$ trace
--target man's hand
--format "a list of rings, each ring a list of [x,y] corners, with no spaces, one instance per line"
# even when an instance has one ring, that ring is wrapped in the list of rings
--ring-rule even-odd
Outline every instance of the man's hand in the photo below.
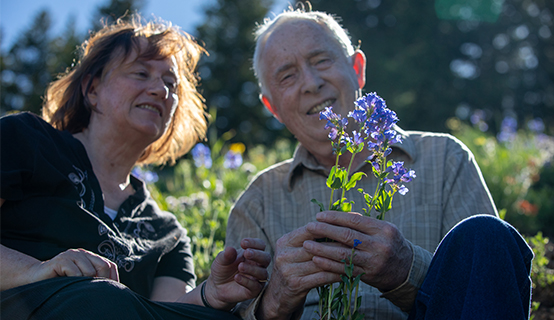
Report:
[[[313,240],[314,236],[304,227],[300,228],[282,236],[276,243],[276,249],[274,257],[274,264],[271,279],[262,299],[256,314],[258,319],[289,319],[292,314],[302,310],[305,299],[309,291],[314,288],[327,284],[339,281],[341,277],[337,274],[323,270],[314,263],[312,254],[306,251],[303,247],[303,243],[308,240]]]
[[[355,274],[366,273],[361,277],[362,281],[384,292],[394,289],[400,285],[407,279],[411,266],[413,255],[412,247],[397,228],[392,224],[355,213],[330,211],[317,213],[317,222],[308,224],[306,228],[315,238],[327,237],[338,242],[343,245],[320,243],[313,241],[304,241],[304,249],[314,256],[313,262],[321,269],[340,274],[344,273],[344,263],[340,261],[350,257],[354,239],[360,240],[361,244],[356,247],[356,252],[353,260]]]
[[[270,253],[264,252],[265,244],[261,239],[246,238],[241,241],[241,245],[242,249],[238,251],[232,247],[228,247],[223,251],[219,253],[211,267],[211,274],[207,281],[205,291],[207,301],[213,307],[217,309],[229,310],[238,302],[254,298],[260,293],[264,286],[268,276],[267,268],[271,261]]]

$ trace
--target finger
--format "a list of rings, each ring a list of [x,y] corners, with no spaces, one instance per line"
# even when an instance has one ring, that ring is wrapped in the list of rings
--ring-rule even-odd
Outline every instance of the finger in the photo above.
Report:
[[[70,249],[60,254],[53,259],[60,263],[60,270],[64,276],[83,276],[92,277],[96,276],[96,270],[92,262],[88,258],[85,250],[81,249]]]
[[[266,280],[268,277],[268,272],[266,268],[261,267],[246,263],[240,263],[238,267],[238,270],[240,274],[247,275],[251,278],[258,280]]]
[[[382,224],[389,224],[386,222],[382,221],[353,212],[324,211],[326,212],[319,212],[316,216],[317,221],[327,223],[333,225],[350,228],[361,232],[365,234],[372,235],[378,233],[381,228]]]
[[[308,291],[314,288],[324,285],[340,281],[340,273],[331,272],[323,270],[315,265],[312,260],[311,265],[313,265],[316,272],[312,272],[292,275],[288,275],[288,278],[284,279],[283,278],[279,278],[274,274],[272,274],[270,281],[271,282],[294,284],[294,285],[298,291]]]
[[[313,240],[314,238],[313,234],[312,234],[306,230],[306,226],[303,226],[288,233],[279,238],[276,243],[276,247],[301,247],[303,242],[306,240]]]
[[[253,248],[251,249],[265,250],[266,246],[266,244],[262,239],[254,238],[246,238],[241,241],[241,247],[244,249]]]
[[[248,263],[253,263],[259,265],[259,266],[268,267],[271,261],[271,256],[268,252],[257,250],[247,249],[243,254],[244,257]]]
[[[304,249],[310,253],[315,257],[317,256],[322,257],[333,260],[339,262],[343,260],[350,261],[352,249],[347,247],[343,245],[328,245],[323,243],[319,243],[314,241],[304,241]]]
[[[114,269],[117,270],[116,264],[106,258],[85,250],[80,249],[85,258],[87,258],[92,265],[96,272],[93,276],[99,277],[108,278],[112,279],[112,274]]]
[[[345,262],[340,262],[322,257],[314,256],[313,261],[316,266],[322,270],[338,274],[345,274]],[[356,275],[364,273],[364,269],[355,265],[354,266],[353,274]]]
[[[247,289],[251,294],[252,296],[256,296],[263,288],[264,284],[259,282],[255,279],[253,279],[242,274],[238,274],[234,276],[234,278],[235,282]]]
[[[65,277],[78,277],[85,276],[82,272],[80,268],[77,266],[73,260],[60,260],[62,259],[55,261],[51,260],[51,264],[54,264],[53,269],[56,275],[56,276]]]
[[[307,225],[307,229],[314,237],[318,238],[322,237],[326,237],[339,242],[345,245],[350,247],[350,248],[354,246],[354,240],[358,240],[366,243],[367,244],[370,240],[370,236],[367,235],[352,228],[339,226],[331,224],[320,222],[314,222]]]
[[[237,256],[237,250],[231,247],[226,247],[225,249],[216,256],[216,259],[219,264],[223,266],[227,266],[231,265],[236,262]]]
[[[119,282],[119,277],[117,265],[116,266],[114,262],[114,264],[110,266],[110,272],[109,279]]]
[[[311,261],[313,255],[307,251],[302,247],[297,248],[287,248],[280,250],[278,250],[274,257],[274,265],[292,265]]]

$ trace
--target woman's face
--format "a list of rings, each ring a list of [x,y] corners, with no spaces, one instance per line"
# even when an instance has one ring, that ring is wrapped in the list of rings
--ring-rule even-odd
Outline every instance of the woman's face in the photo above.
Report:
[[[122,59],[122,53],[113,57],[106,67],[106,71],[101,78],[95,78],[88,95],[89,100],[98,112],[93,112],[91,116],[91,125],[95,121],[102,126],[103,130],[110,130],[119,137],[130,135],[134,138],[143,136],[148,145],[160,138],[168,128],[178,103],[178,97],[176,91],[179,82],[177,65],[174,56],[158,60],[146,60],[138,57],[138,53],[134,49],[127,58]],[[146,46],[146,40],[143,40],[142,46]]]

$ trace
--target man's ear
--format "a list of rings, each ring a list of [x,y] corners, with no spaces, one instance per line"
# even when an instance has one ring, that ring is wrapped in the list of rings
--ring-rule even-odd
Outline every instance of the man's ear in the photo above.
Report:
[[[81,83],[81,89],[84,100],[88,102],[92,107],[96,107],[98,98],[97,95],[97,87],[99,80],[97,77],[92,79],[92,82],[91,79],[91,75],[89,74],[84,77]],[[89,84],[91,81],[90,86],[87,91],[87,87]]]
[[[260,99],[265,107],[273,114],[275,118],[281,122],[282,122],[275,109],[270,102],[268,97],[262,94],[260,94]]]
[[[354,70],[357,76],[359,87],[361,90],[365,86],[366,80],[366,58],[364,53],[360,50],[356,50],[352,57],[352,61]]]

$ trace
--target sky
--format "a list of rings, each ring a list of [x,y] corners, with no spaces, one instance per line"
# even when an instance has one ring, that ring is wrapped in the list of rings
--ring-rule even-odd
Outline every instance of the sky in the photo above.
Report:
[[[75,18],[77,29],[80,34],[86,34],[98,6],[107,4],[110,0],[0,0],[0,25],[2,32],[1,50],[8,50],[16,39],[18,34],[25,31],[30,25],[37,14],[43,9],[48,10],[52,17],[52,28],[53,34],[58,34],[63,31],[71,16]],[[195,27],[202,22],[204,7],[214,2],[216,0],[144,0],[145,4],[141,12],[145,17],[149,17],[153,14],[171,22],[189,33],[194,33]],[[275,8],[281,11],[284,6],[285,0],[277,0]]]

